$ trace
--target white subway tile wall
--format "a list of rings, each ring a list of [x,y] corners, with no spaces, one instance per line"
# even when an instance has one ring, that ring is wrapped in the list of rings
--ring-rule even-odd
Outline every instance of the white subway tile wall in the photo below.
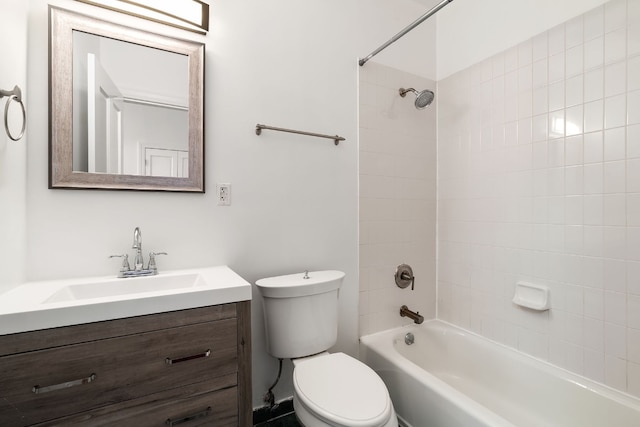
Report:
[[[620,390],[640,396],[640,0],[614,0],[439,82],[438,86],[438,317]],[[526,280],[551,287],[551,311],[537,313],[515,306],[511,301],[517,280]]]
[[[400,305],[404,305],[428,318],[435,318],[436,296],[436,102],[420,111],[414,107],[415,96],[409,92],[405,98],[399,96],[399,88],[429,89],[435,91],[436,82],[369,61],[359,70],[360,88],[359,160],[360,198],[359,202],[360,284],[359,328],[361,336],[412,322],[399,316]],[[416,278],[414,290],[397,288],[394,279],[396,266],[403,263],[411,264]],[[491,78],[493,71],[491,67],[484,72]]]

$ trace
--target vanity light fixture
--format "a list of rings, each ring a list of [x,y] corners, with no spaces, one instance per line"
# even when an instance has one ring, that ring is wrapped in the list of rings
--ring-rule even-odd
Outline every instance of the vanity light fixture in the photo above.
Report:
[[[81,2],[101,7],[133,16],[191,31],[201,34],[205,34],[209,29],[209,4],[199,0],[123,0],[76,0]]]

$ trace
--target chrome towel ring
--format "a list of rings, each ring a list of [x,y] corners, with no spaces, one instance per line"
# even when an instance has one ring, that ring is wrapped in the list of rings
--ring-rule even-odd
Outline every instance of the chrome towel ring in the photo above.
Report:
[[[4,97],[8,97],[8,100],[6,102],[4,112],[4,126],[7,134],[11,140],[16,141],[20,140],[23,136],[26,128],[26,111],[22,99],[21,89],[16,85],[13,90],[9,91],[0,90],[0,99]],[[10,105],[12,100],[14,100],[20,105],[22,113],[22,127],[20,133],[16,138],[12,135],[8,125],[8,114]]]

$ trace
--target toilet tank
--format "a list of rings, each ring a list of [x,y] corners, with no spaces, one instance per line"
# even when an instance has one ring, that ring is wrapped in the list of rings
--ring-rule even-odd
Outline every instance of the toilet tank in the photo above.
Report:
[[[256,284],[263,298],[267,351],[273,356],[279,358],[292,358],[303,357],[325,351],[334,345],[337,339],[338,319],[338,295],[345,273],[333,270],[326,270],[267,278],[258,280]]]

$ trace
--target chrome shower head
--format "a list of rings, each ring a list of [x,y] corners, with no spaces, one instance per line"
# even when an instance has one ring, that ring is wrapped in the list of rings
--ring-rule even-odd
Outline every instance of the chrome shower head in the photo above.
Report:
[[[434,93],[430,90],[426,89],[422,91],[418,91],[413,88],[403,89],[405,88],[400,88],[399,93],[401,97],[405,97],[407,92],[412,92],[416,95],[416,99],[414,104],[417,109],[422,109],[431,104],[434,98]]]

